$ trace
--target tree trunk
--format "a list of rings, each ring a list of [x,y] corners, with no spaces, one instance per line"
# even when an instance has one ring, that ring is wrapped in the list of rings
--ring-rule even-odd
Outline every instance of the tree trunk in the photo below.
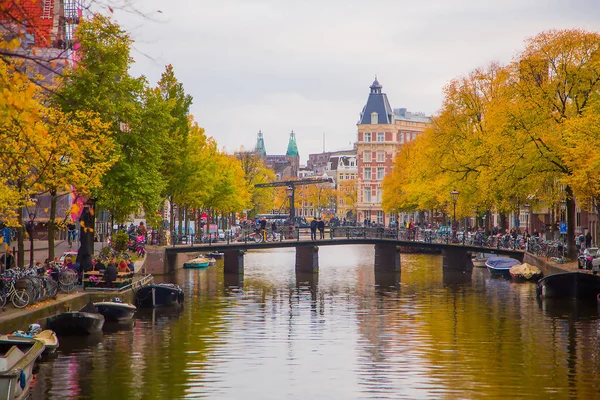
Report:
[[[178,220],[178,224],[177,231],[180,238],[183,232],[183,228],[182,224],[183,218],[183,212],[184,210],[182,206],[180,204],[178,207],[178,217],[177,222]]]
[[[189,235],[190,231],[189,229],[190,225],[189,216],[189,208],[187,205],[184,209],[185,227],[185,234],[188,235]]]
[[[571,187],[568,184],[565,188],[566,198],[566,206],[567,228],[567,241],[566,245],[567,251],[567,258],[570,260],[576,260],[577,256],[578,256],[576,247],[575,246],[575,201]]]
[[[96,199],[89,199],[90,205],[90,214],[91,214],[89,222],[90,226],[88,227],[89,237],[89,254],[93,256],[95,251],[96,225]]]
[[[50,190],[51,199],[50,210],[50,214],[48,224],[48,260],[53,262],[55,255],[55,244],[54,237],[56,230],[56,212],[57,198],[56,196],[57,192],[55,188]]]
[[[508,228],[507,220],[507,216],[505,213],[501,213],[500,216],[500,225],[499,223],[500,232],[498,232],[503,234],[505,233],[507,228]]]
[[[173,197],[169,198],[169,206],[170,210],[169,223],[169,230],[172,235],[175,230],[175,219],[174,210]]]

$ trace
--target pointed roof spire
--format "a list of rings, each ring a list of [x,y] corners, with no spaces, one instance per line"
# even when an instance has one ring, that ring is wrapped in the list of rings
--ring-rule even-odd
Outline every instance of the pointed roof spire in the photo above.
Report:
[[[375,79],[370,87],[370,93],[366,104],[362,110],[358,124],[371,124],[373,112],[377,114],[378,124],[389,124],[393,123],[393,112],[391,108],[386,94],[382,92],[382,86],[375,75]]]
[[[263,158],[267,157],[266,156],[266,150],[263,137],[263,134],[260,129],[257,135],[257,141],[254,152],[256,154]]]
[[[377,77],[377,75],[375,75],[375,79],[370,87],[371,91],[371,93],[381,93],[382,85],[378,82]]]
[[[286,153],[286,156],[293,156],[297,157],[299,156],[298,149],[295,137],[295,134],[293,130],[292,130],[290,134],[290,136]]]

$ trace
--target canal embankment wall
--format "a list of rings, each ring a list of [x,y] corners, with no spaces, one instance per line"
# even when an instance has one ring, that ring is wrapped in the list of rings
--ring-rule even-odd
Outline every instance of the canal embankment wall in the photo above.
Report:
[[[109,301],[117,296],[124,302],[134,302],[134,292],[131,288],[120,292],[78,292],[67,294],[61,294],[54,300],[47,300],[24,309],[15,309],[9,302],[0,314],[0,334],[5,334],[13,332],[17,330],[26,330],[29,325],[33,323],[38,323],[45,327],[47,318],[64,312],[75,311],[79,311],[89,302]]]

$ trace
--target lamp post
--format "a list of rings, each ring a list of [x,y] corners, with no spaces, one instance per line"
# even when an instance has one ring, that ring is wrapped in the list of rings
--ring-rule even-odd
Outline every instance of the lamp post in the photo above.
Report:
[[[294,187],[290,186],[289,185],[286,189],[286,193],[290,203],[290,220],[289,237],[293,239],[294,223],[295,218],[294,199]]]
[[[452,242],[457,244],[458,240],[457,236],[456,215],[456,205],[459,193],[458,191],[454,190],[450,192],[453,204],[453,215],[452,232]]]

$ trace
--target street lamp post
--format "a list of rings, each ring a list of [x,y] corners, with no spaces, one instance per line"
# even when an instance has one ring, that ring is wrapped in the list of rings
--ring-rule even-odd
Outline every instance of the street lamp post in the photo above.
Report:
[[[289,238],[293,238],[295,214],[294,203],[294,187],[290,186],[289,185],[286,189],[286,193],[290,203],[290,219]]]
[[[457,234],[456,215],[456,205],[459,193],[458,191],[454,190],[450,192],[453,204],[453,216],[452,231],[453,229],[452,236],[452,240],[453,244],[458,242]]]

